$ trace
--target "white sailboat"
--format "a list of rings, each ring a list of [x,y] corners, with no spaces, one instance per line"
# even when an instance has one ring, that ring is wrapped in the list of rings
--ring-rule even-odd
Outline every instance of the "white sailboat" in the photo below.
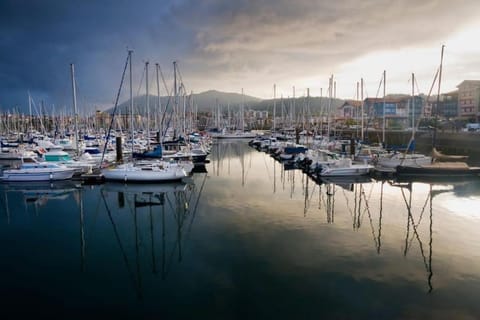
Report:
[[[427,155],[416,153],[408,153],[408,149],[410,149],[414,143],[415,139],[415,127],[416,129],[415,120],[415,98],[414,89],[415,77],[412,72],[412,96],[411,100],[412,120],[412,135],[407,149],[404,153],[400,152],[389,154],[385,154],[381,156],[377,159],[377,165],[381,167],[388,168],[396,168],[399,166],[417,167],[425,165],[431,164],[432,160],[432,157]]]
[[[467,177],[478,176],[480,173],[480,167],[470,167],[465,161],[468,156],[460,155],[447,155],[440,152],[436,149],[436,126],[434,124],[432,150],[432,162],[428,164],[418,166],[404,165],[397,166],[397,176],[408,176],[451,177]],[[440,95],[440,90],[442,75],[443,58],[444,50],[444,46],[442,44],[440,64],[438,72],[437,102],[436,105],[438,109]],[[436,124],[438,115],[438,110],[435,110],[434,119]]]
[[[180,166],[169,165],[168,163],[163,163],[159,164],[153,163],[144,164],[126,163],[117,165],[115,167],[102,169],[102,173],[106,180],[130,182],[160,182],[181,180],[183,178],[187,176],[187,174],[184,168]],[[131,129],[132,141],[134,136],[133,123],[133,103],[132,80],[132,51],[129,51],[127,61],[129,64],[130,90],[130,108],[132,119]]]
[[[217,134],[212,135],[213,138],[220,139],[250,139],[254,138],[258,135],[257,134],[249,131],[245,131],[244,106],[244,93],[242,88],[242,103],[240,107],[239,116],[239,123],[238,127],[240,127],[236,130],[232,131],[227,130],[227,128],[223,128],[221,132]]]

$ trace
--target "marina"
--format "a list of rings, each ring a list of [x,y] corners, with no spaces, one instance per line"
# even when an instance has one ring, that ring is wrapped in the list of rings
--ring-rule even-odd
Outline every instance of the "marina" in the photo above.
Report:
[[[376,179],[368,176],[346,177],[325,177],[315,181],[299,169],[284,170],[284,164],[248,145],[247,140],[220,139],[213,144],[204,172],[194,172],[183,181],[155,184],[111,182],[89,185],[77,181],[0,184],[1,277],[4,311],[10,314],[67,317],[83,317],[91,314],[128,317],[205,318],[357,318],[474,318],[480,311],[473,294],[480,287],[480,248],[476,239],[480,221],[477,210],[480,199],[480,179],[411,178]]]

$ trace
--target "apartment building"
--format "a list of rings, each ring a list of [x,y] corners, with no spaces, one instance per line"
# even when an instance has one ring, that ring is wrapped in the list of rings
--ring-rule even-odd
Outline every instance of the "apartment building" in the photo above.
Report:
[[[476,118],[480,117],[480,80],[465,80],[457,86],[458,90],[458,116],[464,118]]]

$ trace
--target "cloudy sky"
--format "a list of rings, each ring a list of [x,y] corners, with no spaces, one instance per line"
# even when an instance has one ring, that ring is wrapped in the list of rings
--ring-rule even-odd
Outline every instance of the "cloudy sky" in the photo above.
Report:
[[[128,48],[133,49],[134,92],[145,92],[144,82],[140,84],[145,61],[160,64],[168,86],[172,86],[173,61],[177,60],[186,91],[200,92],[212,89],[239,93],[243,87],[246,94],[264,98],[273,98],[273,84],[277,84],[277,96],[290,97],[294,85],[298,96],[304,95],[308,87],[312,96],[326,95],[330,74],[335,76],[338,98],[355,98],[356,84],[362,77],[365,82],[365,96],[381,96],[383,92],[377,93],[383,70],[387,71],[387,93],[411,93],[411,73],[417,77],[416,91],[428,93],[440,60],[441,45],[445,45],[442,92],[453,90],[463,79],[480,79],[480,1],[476,0],[329,0],[151,0],[137,1],[115,0],[1,0],[0,5],[0,108],[25,107],[28,103],[28,91],[37,104],[42,100],[49,106],[71,107],[70,62],[75,64],[79,106],[112,106],[118,89]],[[151,93],[156,88],[152,76]],[[122,99],[128,97],[125,89]]]

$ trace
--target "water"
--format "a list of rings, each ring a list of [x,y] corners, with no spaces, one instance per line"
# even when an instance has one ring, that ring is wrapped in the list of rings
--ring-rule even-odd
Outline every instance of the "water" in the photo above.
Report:
[[[426,183],[422,182],[364,181],[353,183],[346,181],[318,185],[297,170],[284,171],[281,165],[268,156],[248,147],[245,142],[235,141],[216,144],[205,173],[195,173],[185,184],[139,185],[106,184],[97,186],[83,186],[76,182],[49,184],[0,184],[0,288],[3,319],[29,315],[74,318],[97,316],[129,318],[237,319],[317,319],[321,318],[390,319],[432,318],[439,319],[474,319],[480,315],[477,295],[480,290],[480,245],[478,241],[480,192],[480,180]]]

